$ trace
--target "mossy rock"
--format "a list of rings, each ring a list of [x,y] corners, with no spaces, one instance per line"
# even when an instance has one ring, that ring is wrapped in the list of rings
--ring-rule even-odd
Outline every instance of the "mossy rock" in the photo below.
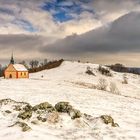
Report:
[[[44,110],[37,110],[35,113],[40,115],[46,113],[46,111]]]
[[[119,127],[118,123],[114,123],[113,122],[112,127]]]
[[[0,104],[2,105],[6,105],[10,103],[15,103],[17,102],[9,98],[6,99],[4,99],[0,100]]]
[[[91,115],[84,113],[83,116],[84,117],[88,120],[89,120],[93,117]]]
[[[35,120],[31,121],[32,124],[37,125],[39,123],[38,120]]]
[[[105,124],[110,124],[114,127],[118,127],[119,125],[118,124],[114,122],[114,120],[111,116],[107,115],[102,115],[101,118]]]
[[[106,124],[112,123],[110,124],[114,123],[114,120],[111,116],[107,115],[102,115],[101,118],[104,122]]]
[[[55,105],[55,109],[59,112],[69,113],[72,109],[72,106],[68,103],[70,102],[60,102]]]
[[[23,110],[28,111],[32,111],[33,107],[29,104],[27,104],[23,109]]]
[[[24,111],[26,112],[19,113],[18,118],[24,119],[22,120],[28,119],[32,117],[32,111]]]
[[[31,129],[28,125],[24,125],[22,128],[22,131],[25,132],[31,130]]]
[[[82,115],[82,114],[79,110],[75,109],[72,109],[69,113],[69,115],[71,116],[71,120],[72,119],[80,118]]]
[[[53,111],[54,110],[55,110],[53,106],[47,102],[43,102],[45,103],[41,103],[37,105],[32,108],[33,111],[41,110],[45,110],[49,112]]]
[[[20,105],[15,105],[13,110],[17,111],[21,111],[22,110]]]
[[[46,122],[47,120],[47,119],[40,116],[38,116],[37,119],[42,122]]]
[[[12,112],[8,110],[4,111],[9,114],[12,113]]]
[[[25,132],[31,130],[31,127],[26,124],[26,123],[18,121],[19,122],[17,122],[14,124],[8,127],[12,127],[16,125],[17,125],[22,128],[22,131]]]

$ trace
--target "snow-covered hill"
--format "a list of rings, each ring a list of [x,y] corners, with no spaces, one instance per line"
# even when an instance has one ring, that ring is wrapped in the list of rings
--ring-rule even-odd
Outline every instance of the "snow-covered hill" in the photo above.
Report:
[[[140,138],[140,76],[131,74],[125,74],[126,79],[127,77],[128,84],[122,84],[124,74],[111,71],[113,76],[111,77],[103,75],[97,70],[99,66],[98,64],[83,63],[64,61],[60,67],[54,69],[48,70],[43,71],[36,73],[30,75],[30,79],[18,79],[12,80],[0,79],[0,99],[10,98],[17,101],[21,101],[30,103],[33,106],[39,103],[44,102],[48,102],[54,105],[58,102],[63,101],[71,102],[70,103],[74,108],[78,109],[83,113],[91,115],[93,121],[87,122],[88,126],[84,127],[83,122],[84,124],[86,120],[81,119],[81,125],[75,125],[75,121],[69,120],[69,117],[65,114],[61,114],[61,120],[59,123],[51,125],[46,123],[41,123],[37,125],[31,124],[29,120],[25,121],[31,126],[32,130],[28,132],[21,132],[18,127],[7,127],[15,123],[16,111],[8,115],[3,111],[8,109],[9,106],[2,106],[0,110],[0,139],[5,140],[10,140],[12,137],[12,140],[26,140],[30,139],[35,140],[58,139],[89,140],[107,140],[111,139],[128,140],[139,140]],[[96,118],[106,114],[111,115],[114,119],[119,125],[119,127],[112,127],[109,125],[105,125],[101,120]],[[107,91],[99,90],[97,87],[101,78],[106,80],[108,84]],[[115,83],[116,86],[119,92],[119,95],[110,92],[110,83]],[[96,76],[86,74],[87,66],[91,69]]]

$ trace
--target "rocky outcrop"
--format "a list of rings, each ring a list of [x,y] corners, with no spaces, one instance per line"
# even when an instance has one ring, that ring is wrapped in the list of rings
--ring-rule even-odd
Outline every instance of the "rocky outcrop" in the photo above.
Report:
[[[101,118],[105,124],[111,124],[112,127],[118,127],[119,125],[118,124],[114,122],[114,120],[111,116],[107,115],[102,115]]]
[[[8,116],[14,116],[14,122],[17,122],[10,126],[11,127],[17,126],[21,127],[23,132],[25,132],[31,130],[31,127],[27,124],[37,125],[41,123],[43,123],[49,125],[59,123],[60,127],[66,117],[69,121],[77,127],[90,127],[90,125],[89,124],[97,118],[95,118],[90,115],[81,113],[80,110],[75,109],[72,105],[68,102],[63,101],[59,102],[53,107],[50,103],[46,102],[41,103],[34,106],[32,106],[28,103],[24,102],[17,102],[13,100],[9,99],[2,99],[4,100],[0,100],[0,107],[1,111],[5,117]],[[107,115],[103,115],[99,117],[98,118],[99,120],[102,119],[103,123],[107,124],[111,124],[112,127],[116,127],[120,126],[118,124],[114,122],[114,120],[111,116]],[[69,120],[68,117],[72,118]],[[28,124],[26,123],[27,121],[28,123]],[[3,109],[5,108],[6,110]]]

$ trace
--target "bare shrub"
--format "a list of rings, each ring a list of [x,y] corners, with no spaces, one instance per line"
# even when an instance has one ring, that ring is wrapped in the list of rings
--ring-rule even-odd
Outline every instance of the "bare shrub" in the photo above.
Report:
[[[111,82],[110,85],[110,92],[116,94],[120,94],[118,89],[115,83],[113,82]]]
[[[87,83],[79,81],[77,82],[71,82],[72,84],[81,86],[85,88],[86,87],[87,88],[96,89],[98,87],[96,85],[89,83]]]
[[[109,76],[113,76],[109,69],[101,66],[101,64],[98,68],[98,70],[102,75]]]
[[[125,74],[124,73],[123,78],[122,84],[128,84],[128,80]]]
[[[94,75],[95,76],[95,74],[93,72],[92,68],[88,66],[86,72],[85,73],[89,75]]]
[[[97,84],[97,89],[106,91],[107,89],[108,84],[106,80],[102,78],[100,78],[99,81],[98,86]]]

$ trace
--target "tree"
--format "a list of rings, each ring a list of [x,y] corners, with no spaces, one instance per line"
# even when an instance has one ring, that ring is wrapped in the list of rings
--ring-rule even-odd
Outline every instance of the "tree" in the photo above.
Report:
[[[46,66],[48,64],[48,60],[46,59],[44,59],[44,65]]]
[[[39,64],[39,61],[38,60],[34,60],[34,68],[37,68]]]
[[[2,66],[0,63],[0,77],[4,76],[4,72],[7,67],[8,66]]]
[[[37,60],[31,60],[29,63],[29,64],[31,67],[31,69],[37,68],[39,64],[39,61]]]
[[[0,78],[2,75],[2,65],[0,63]]]
[[[34,61],[32,59],[29,63],[29,64],[32,70],[34,67]]]

